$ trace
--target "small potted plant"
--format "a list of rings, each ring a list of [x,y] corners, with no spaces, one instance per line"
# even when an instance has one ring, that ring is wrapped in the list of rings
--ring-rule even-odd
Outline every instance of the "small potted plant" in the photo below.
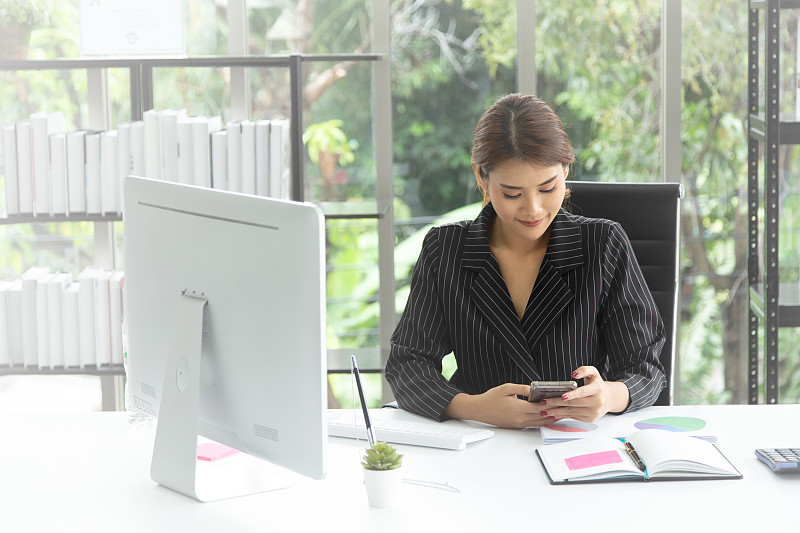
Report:
[[[39,0],[0,0],[0,58],[13,60],[26,59],[32,30],[44,22],[46,15],[44,7]]]
[[[402,457],[393,446],[385,442],[377,442],[366,451],[361,463],[364,468],[365,482],[369,504],[374,507],[391,507],[399,501],[402,480],[399,468],[402,462]]]

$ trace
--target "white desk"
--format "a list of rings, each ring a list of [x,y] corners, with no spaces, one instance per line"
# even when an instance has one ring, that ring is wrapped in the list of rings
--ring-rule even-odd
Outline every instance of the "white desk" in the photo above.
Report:
[[[205,532],[326,531],[412,532],[445,531],[528,531],[655,531],[672,530],[697,531],[711,527],[713,531],[786,532],[800,530],[797,507],[800,503],[800,477],[781,477],[772,473],[753,456],[753,448],[800,445],[800,405],[773,406],[712,406],[704,408],[720,436],[718,445],[745,476],[743,480],[597,484],[570,486],[549,486],[533,451],[541,442],[539,430],[497,430],[494,438],[470,445],[461,452],[403,446],[405,478],[449,483],[461,493],[404,485],[404,503],[395,509],[372,509],[367,504],[356,441],[337,438],[330,439],[328,475],[322,482],[296,477],[293,486],[287,490],[204,504],[154,484],[148,474],[155,429],[129,428],[125,413],[47,414],[0,414],[0,530],[5,531],[153,531]],[[660,413],[669,408],[650,408],[650,413]],[[404,411],[392,416],[408,416]]]

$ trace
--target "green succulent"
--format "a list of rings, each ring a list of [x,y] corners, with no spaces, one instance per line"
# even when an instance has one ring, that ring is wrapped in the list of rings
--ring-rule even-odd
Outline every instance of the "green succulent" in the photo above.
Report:
[[[390,470],[398,468],[401,466],[402,457],[393,446],[385,442],[376,442],[371,448],[367,450],[365,455],[362,460],[362,465],[365,469],[372,470]]]

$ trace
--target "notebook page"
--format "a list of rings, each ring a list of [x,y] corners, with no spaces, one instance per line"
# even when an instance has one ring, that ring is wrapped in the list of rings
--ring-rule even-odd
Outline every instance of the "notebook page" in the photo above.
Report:
[[[699,439],[675,433],[656,431],[638,431],[631,434],[627,439],[634,447],[647,464],[648,474],[652,476],[664,471],[680,471],[681,473],[698,472],[719,474],[724,473],[736,474],[722,454],[710,443]]]
[[[537,449],[546,467],[554,481],[561,481],[567,479],[580,479],[585,480],[624,476],[634,476],[639,477],[643,475],[630,458],[622,442],[613,438],[600,438],[596,439],[582,439],[555,444],[542,446]]]

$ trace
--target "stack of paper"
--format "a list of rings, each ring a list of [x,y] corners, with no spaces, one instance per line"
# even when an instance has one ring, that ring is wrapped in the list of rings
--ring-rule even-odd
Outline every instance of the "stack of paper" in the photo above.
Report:
[[[607,414],[597,421],[592,423],[569,419],[565,419],[540,429],[544,445],[585,438],[604,437],[622,438],[637,430],[649,430],[679,433],[715,443],[719,437],[700,406],[672,406],[668,408],[654,407],[620,415]]]

